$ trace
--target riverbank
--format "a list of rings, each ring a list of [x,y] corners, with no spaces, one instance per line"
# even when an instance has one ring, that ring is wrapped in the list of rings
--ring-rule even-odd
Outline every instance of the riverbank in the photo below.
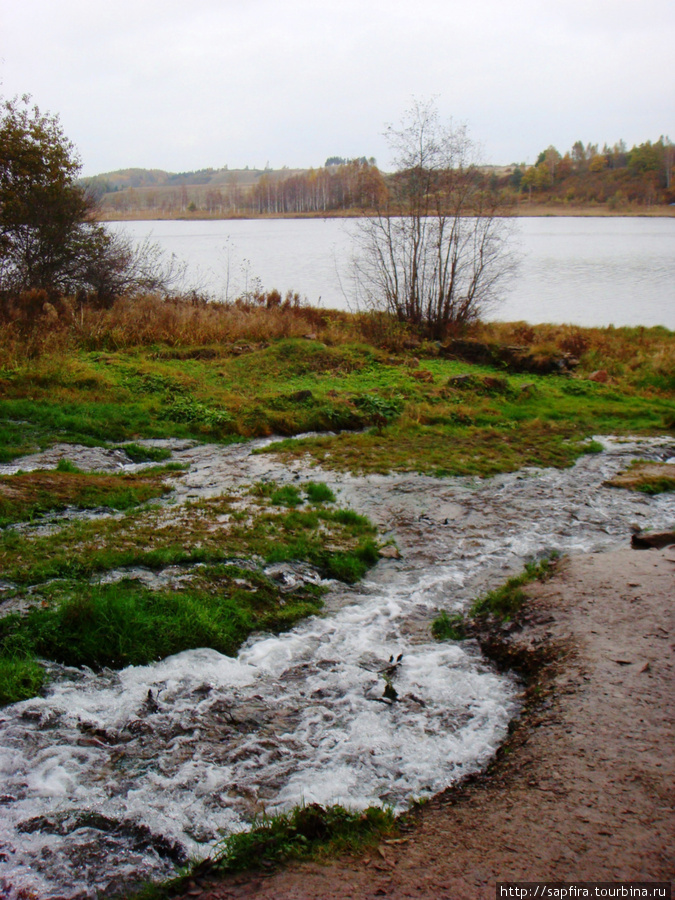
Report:
[[[371,214],[360,209],[353,209],[272,214],[268,213],[236,213],[230,214],[210,213],[205,210],[185,211],[164,211],[153,209],[141,209],[124,212],[103,207],[100,211],[99,218],[103,222],[146,221],[190,221],[304,219],[343,219],[358,218]],[[511,217],[630,217],[671,218],[675,217],[675,206],[629,206],[612,209],[607,205],[574,206],[559,204],[537,204],[523,203],[509,211]]]
[[[567,558],[550,581],[528,587],[529,599],[520,629],[507,639],[520,653],[547,648],[553,660],[543,677],[546,699],[531,706],[491,771],[433,799],[414,814],[400,839],[383,843],[377,851],[357,860],[338,860],[326,866],[305,863],[273,875],[257,873],[226,880],[217,885],[193,883],[183,899],[257,898],[261,900],[364,900],[377,897],[470,900],[493,897],[497,881],[667,881],[675,867],[675,818],[671,810],[675,764],[672,752],[673,666],[666,653],[673,626],[673,589],[675,585],[675,547],[659,551],[618,551]]]

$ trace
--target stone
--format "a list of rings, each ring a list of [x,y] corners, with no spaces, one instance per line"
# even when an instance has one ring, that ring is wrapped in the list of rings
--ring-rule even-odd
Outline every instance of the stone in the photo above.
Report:
[[[675,544],[675,530],[668,532],[642,532],[631,535],[631,545],[633,549],[649,549],[653,548],[660,549],[670,545]]]
[[[449,378],[447,383],[449,387],[465,388],[474,386],[475,382],[475,377],[470,374],[461,374]]]
[[[400,551],[398,549],[395,545],[390,544],[380,548],[379,547],[378,554],[381,558],[388,559],[400,559],[401,557]]]

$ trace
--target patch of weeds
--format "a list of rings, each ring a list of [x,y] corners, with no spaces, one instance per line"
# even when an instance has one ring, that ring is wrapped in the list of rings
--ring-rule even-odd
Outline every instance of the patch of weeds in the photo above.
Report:
[[[324,483],[318,482],[309,482],[303,486],[308,499],[312,503],[332,503],[336,501],[335,493]]]
[[[211,428],[220,428],[231,426],[234,421],[233,416],[226,409],[218,409],[196,400],[191,395],[174,394],[163,408],[159,417],[180,423],[204,426]]]
[[[526,599],[526,595],[522,589],[525,585],[538,580],[545,580],[553,575],[553,566],[558,554],[552,554],[542,560],[529,562],[522,573],[509,579],[500,587],[477,599],[472,605],[469,612],[470,617],[480,617],[490,615],[501,621],[508,621],[519,611]]]
[[[64,473],[78,474],[83,471],[78,467],[70,460],[66,458],[61,458],[58,462],[57,466],[55,467],[57,472]]]
[[[451,640],[454,641],[462,641],[466,636],[466,624],[465,617],[460,613],[449,615],[444,609],[433,621],[431,626],[432,634],[436,640],[443,641]]]
[[[662,493],[675,491],[675,477],[671,478],[658,478],[645,480],[635,489],[641,492],[650,495],[656,495]]]
[[[134,463],[155,462],[161,462],[171,457],[171,452],[165,448],[149,446],[145,446],[135,443],[130,443],[122,446],[121,448]]]
[[[393,421],[398,418],[403,410],[404,403],[401,397],[387,398],[373,394],[364,394],[354,398],[353,403],[367,418],[372,424],[379,425]]]
[[[142,474],[146,476],[153,474],[184,472],[188,471],[190,467],[189,463],[183,463],[176,461],[174,462],[170,462],[163,465],[150,467],[144,470]]]
[[[149,394],[164,393],[182,393],[187,390],[182,384],[172,377],[156,373],[142,372],[125,372],[122,377],[122,382],[137,392]]]
[[[213,862],[215,870],[220,873],[235,872],[260,867],[261,863],[276,865],[291,859],[319,858],[346,852],[360,852],[380,839],[395,833],[395,818],[391,810],[371,807],[361,812],[352,812],[341,806],[323,807],[317,804],[295,808],[289,812],[269,817],[263,815],[250,831],[233,834],[226,838],[217,849]]]
[[[327,557],[324,564],[324,568],[329,576],[349,584],[353,584],[360,580],[369,568],[376,564],[379,558],[378,547],[374,540],[368,539],[351,551],[334,553]]]
[[[552,576],[557,553],[553,552],[546,558],[528,563],[522,573],[507,580],[503,585],[474,601],[467,614],[458,612],[450,614],[443,610],[432,622],[431,629],[434,639],[441,641],[449,640],[461,641],[474,632],[476,624],[473,620],[491,616],[501,622],[510,620],[520,609],[526,600],[526,596],[522,588],[531,582],[546,580]]]
[[[565,394],[576,397],[589,395],[593,393],[595,389],[595,383],[583,380],[574,379],[564,382],[561,386],[560,390]]]
[[[589,454],[596,454],[601,453],[605,450],[601,442],[595,440],[591,440],[583,444],[583,449],[584,453]]]
[[[6,655],[0,655],[0,706],[6,705],[28,699],[37,695],[42,688],[44,681],[44,670],[32,655],[25,653],[17,652]]]
[[[273,491],[270,495],[271,502],[275,505],[289,507],[296,507],[303,503],[301,494],[298,488],[292,485],[286,485]]]

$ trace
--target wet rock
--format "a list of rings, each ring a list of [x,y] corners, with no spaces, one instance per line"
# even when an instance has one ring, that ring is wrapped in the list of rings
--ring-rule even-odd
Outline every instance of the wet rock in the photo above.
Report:
[[[401,557],[400,552],[396,546],[392,544],[390,544],[383,547],[379,548],[378,553],[379,557],[386,559],[400,559]]]
[[[152,849],[159,855],[170,859],[178,865],[184,865],[188,860],[188,855],[181,845],[162,836],[153,834],[147,826],[128,820],[120,820],[88,810],[73,810],[68,812],[37,816],[17,824],[17,832],[22,833],[38,833],[65,836],[81,829],[89,829],[130,839],[133,849],[138,850]]]
[[[641,532],[633,534],[631,538],[631,545],[633,549],[660,549],[670,545],[675,544],[675,531],[653,533],[649,532]]]
[[[91,447],[73,444],[58,443],[48,450],[14,460],[11,466],[0,466],[0,472],[8,473],[20,470],[27,472],[55,468],[61,460],[65,459],[73,463],[80,469],[84,471],[111,472],[119,471],[129,465],[129,459],[123,450]]]
[[[306,584],[316,585],[321,583],[322,579],[318,571],[306,563],[280,562],[265,567],[263,571],[264,575],[274,581],[280,588],[282,592],[290,592]]]

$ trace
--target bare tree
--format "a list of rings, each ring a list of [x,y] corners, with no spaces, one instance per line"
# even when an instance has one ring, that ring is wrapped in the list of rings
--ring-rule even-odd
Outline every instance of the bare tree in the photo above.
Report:
[[[424,327],[434,338],[443,338],[449,330],[475,322],[499,299],[499,291],[515,265],[508,246],[509,222],[501,216],[498,200],[486,187],[484,178],[475,166],[476,146],[469,138],[465,126],[443,125],[433,103],[416,102],[405,115],[399,128],[389,126],[385,134],[393,152],[396,170],[389,180],[387,197],[374,212],[359,221],[356,239],[355,270],[358,297],[371,308],[389,311],[399,319]]]

